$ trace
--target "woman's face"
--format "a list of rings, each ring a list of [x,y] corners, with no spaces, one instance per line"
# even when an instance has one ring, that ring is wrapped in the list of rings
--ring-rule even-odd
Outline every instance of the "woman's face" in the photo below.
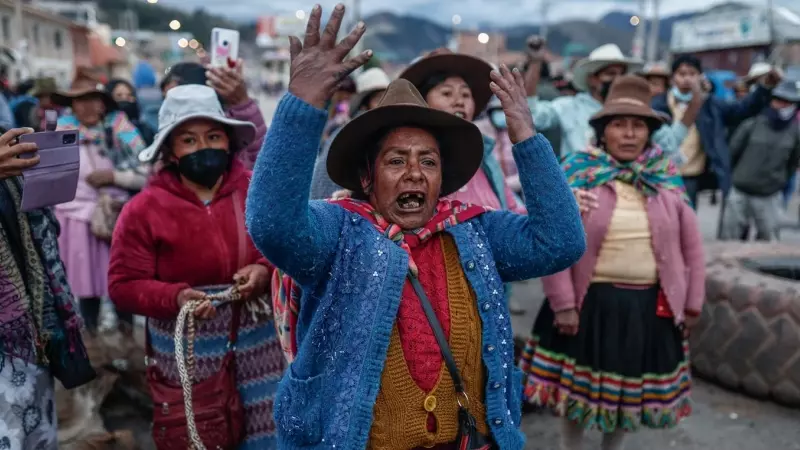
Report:
[[[391,223],[395,224],[406,230],[422,227],[432,218],[439,198],[442,180],[442,171],[439,145],[434,136],[426,130],[409,127],[400,127],[389,132],[383,140],[374,165],[373,181],[369,199],[373,207]],[[368,180],[364,180],[364,186],[368,185]]]
[[[448,112],[469,121],[473,120],[475,113],[475,104],[470,87],[467,84],[460,76],[451,76],[430,90],[426,96],[426,101],[431,108]]]
[[[118,102],[134,102],[136,99],[133,91],[130,86],[124,83],[118,83],[114,88],[111,94],[114,100]]]
[[[73,99],[72,104],[73,113],[81,124],[88,127],[94,126],[101,122],[102,119],[106,112],[105,105],[100,95],[88,95],[90,96],[81,97]]]
[[[657,76],[650,76],[646,78],[650,86],[651,94],[654,97],[663,94],[667,91],[668,79],[663,77]]]
[[[188,155],[200,150],[209,148],[229,151],[230,144],[228,135],[223,125],[217,122],[206,119],[194,119],[186,122],[176,128],[169,136],[169,144],[172,151],[170,157],[171,161],[176,161],[184,156]]]
[[[606,127],[604,133],[605,150],[618,161],[632,161],[639,157],[645,149],[649,140],[650,135],[650,131],[645,120],[638,117],[627,116],[613,118]]]

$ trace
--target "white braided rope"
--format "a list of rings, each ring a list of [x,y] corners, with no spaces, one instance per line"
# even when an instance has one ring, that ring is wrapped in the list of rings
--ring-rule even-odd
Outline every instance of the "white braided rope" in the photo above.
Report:
[[[183,305],[179,312],[175,327],[174,340],[176,363],[184,396],[184,403],[188,436],[193,446],[193,450],[206,450],[197,430],[192,400],[192,386],[194,382],[195,359],[194,355],[195,321],[194,311],[203,301],[189,301]],[[215,301],[229,301],[234,302],[242,299],[236,285],[218,293],[206,295],[206,300]],[[271,308],[263,297],[245,305],[255,320],[257,314],[271,314]],[[188,330],[186,355],[184,353],[183,338],[185,326]]]
[[[184,396],[184,403],[187,426],[188,436],[193,446],[194,450],[206,450],[197,430],[195,420],[192,401],[192,389],[193,381],[189,371],[194,371],[193,362],[194,362],[193,351],[190,350],[191,355],[184,355],[183,342],[183,331],[185,322],[189,332],[187,338],[193,342],[194,338],[194,310],[200,305],[201,301],[189,301],[180,309],[176,323],[174,341],[176,361]],[[190,362],[190,366],[187,371],[186,362],[187,358]]]

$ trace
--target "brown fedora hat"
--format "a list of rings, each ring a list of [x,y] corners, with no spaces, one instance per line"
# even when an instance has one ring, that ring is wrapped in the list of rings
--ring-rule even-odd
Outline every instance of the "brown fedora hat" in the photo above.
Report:
[[[652,129],[658,129],[665,121],[665,117],[653,110],[650,104],[651,98],[650,86],[646,80],[636,75],[625,75],[617,78],[611,86],[608,96],[603,104],[603,108],[589,119],[589,123],[593,126],[604,119],[620,116],[632,116],[644,118],[650,125]]]
[[[464,54],[454,53],[446,49],[439,49],[425,56],[420,58],[414,62],[401,73],[398,77],[411,81],[418,90],[435,74],[451,74],[461,76],[470,88],[475,104],[475,112],[476,116],[484,110],[493,94],[489,86],[490,80],[490,72],[494,69],[489,63],[481,59]]]
[[[331,180],[344,188],[359,192],[362,188],[358,168],[363,162],[368,148],[375,143],[376,133],[394,128],[407,126],[418,127],[434,131],[439,141],[442,164],[442,177],[441,196],[449,195],[467,184],[477,171],[482,163],[484,150],[481,132],[473,123],[446,112],[430,108],[415,87],[407,79],[397,79],[390,84],[376,108],[359,115],[346,124],[336,136],[331,144],[327,160],[327,170]]]
[[[54,103],[61,106],[69,107],[74,99],[90,96],[99,96],[103,101],[109,111],[116,110],[118,106],[106,89],[102,82],[86,69],[79,68],[76,73],[69,91],[65,92],[57,92],[52,94],[51,98]]]

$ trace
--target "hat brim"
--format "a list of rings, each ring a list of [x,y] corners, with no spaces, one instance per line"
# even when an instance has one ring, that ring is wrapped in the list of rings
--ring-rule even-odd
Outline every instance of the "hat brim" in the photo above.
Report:
[[[475,105],[476,116],[485,109],[493,94],[489,86],[491,81],[490,72],[494,69],[487,61],[467,55],[455,53],[445,53],[422,58],[405,69],[398,77],[408,80],[419,90],[433,75],[440,73],[459,75],[465,81],[470,88]]]
[[[572,84],[580,91],[585,92],[589,90],[588,81],[588,77],[607,67],[614,65],[623,65],[627,67],[626,73],[636,73],[641,71],[644,67],[644,62],[629,58],[622,59],[591,60],[585,59],[578,63],[573,70]]]
[[[200,119],[205,119],[220,123],[233,128],[234,134],[233,138],[236,142],[236,149],[241,150],[255,140],[256,132],[256,126],[250,122],[246,122],[215,115],[198,113],[186,116],[175,122],[159,130],[155,136],[152,144],[144,149],[139,153],[138,157],[141,162],[148,163],[152,162],[160,154],[160,149],[169,135],[179,126],[191,120]]]
[[[598,123],[614,117],[627,116],[639,117],[645,120],[655,130],[659,128],[667,121],[668,117],[650,108],[628,104],[617,104],[609,107],[605,107],[600,111],[592,116],[589,120],[590,125],[594,126]]]
[[[646,71],[642,70],[636,72],[636,75],[646,78],[654,77],[663,78],[668,80],[672,77],[671,76],[670,74],[664,71]]]
[[[336,136],[331,144],[326,164],[329,177],[335,183],[351,191],[360,191],[362,187],[358,169],[363,164],[367,149],[375,143],[376,133],[383,130],[406,126],[418,127],[431,130],[439,140],[442,165],[442,177],[441,196],[446,196],[456,191],[468,183],[476,173],[482,163],[484,150],[481,132],[473,123],[446,112],[417,105],[400,104],[380,107],[359,115],[346,124]]]
[[[800,95],[796,94],[787,93],[778,91],[772,91],[772,97],[787,101],[793,103],[800,103]]]
[[[65,92],[56,92],[51,94],[51,101],[58,106],[70,107],[75,99],[91,96],[100,96],[109,111],[118,109],[118,103],[112,98],[110,94],[104,91],[97,89],[85,89],[83,90]]]

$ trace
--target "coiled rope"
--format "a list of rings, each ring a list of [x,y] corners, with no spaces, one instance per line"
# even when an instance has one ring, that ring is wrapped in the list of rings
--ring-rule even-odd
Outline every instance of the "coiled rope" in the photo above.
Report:
[[[194,300],[186,302],[180,309],[176,322],[174,337],[174,343],[177,369],[179,374],[183,393],[188,434],[194,450],[206,450],[197,430],[192,401],[192,387],[195,380],[195,366],[194,343],[196,331],[196,323],[194,313],[197,307],[205,301],[236,302],[240,300],[241,296],[237,286],[232,286],[224,291],[213,294],[207,294],[203,301]],[[187,333],[186,337],[187,343],[185,356],[183,342],[185,326]]]

